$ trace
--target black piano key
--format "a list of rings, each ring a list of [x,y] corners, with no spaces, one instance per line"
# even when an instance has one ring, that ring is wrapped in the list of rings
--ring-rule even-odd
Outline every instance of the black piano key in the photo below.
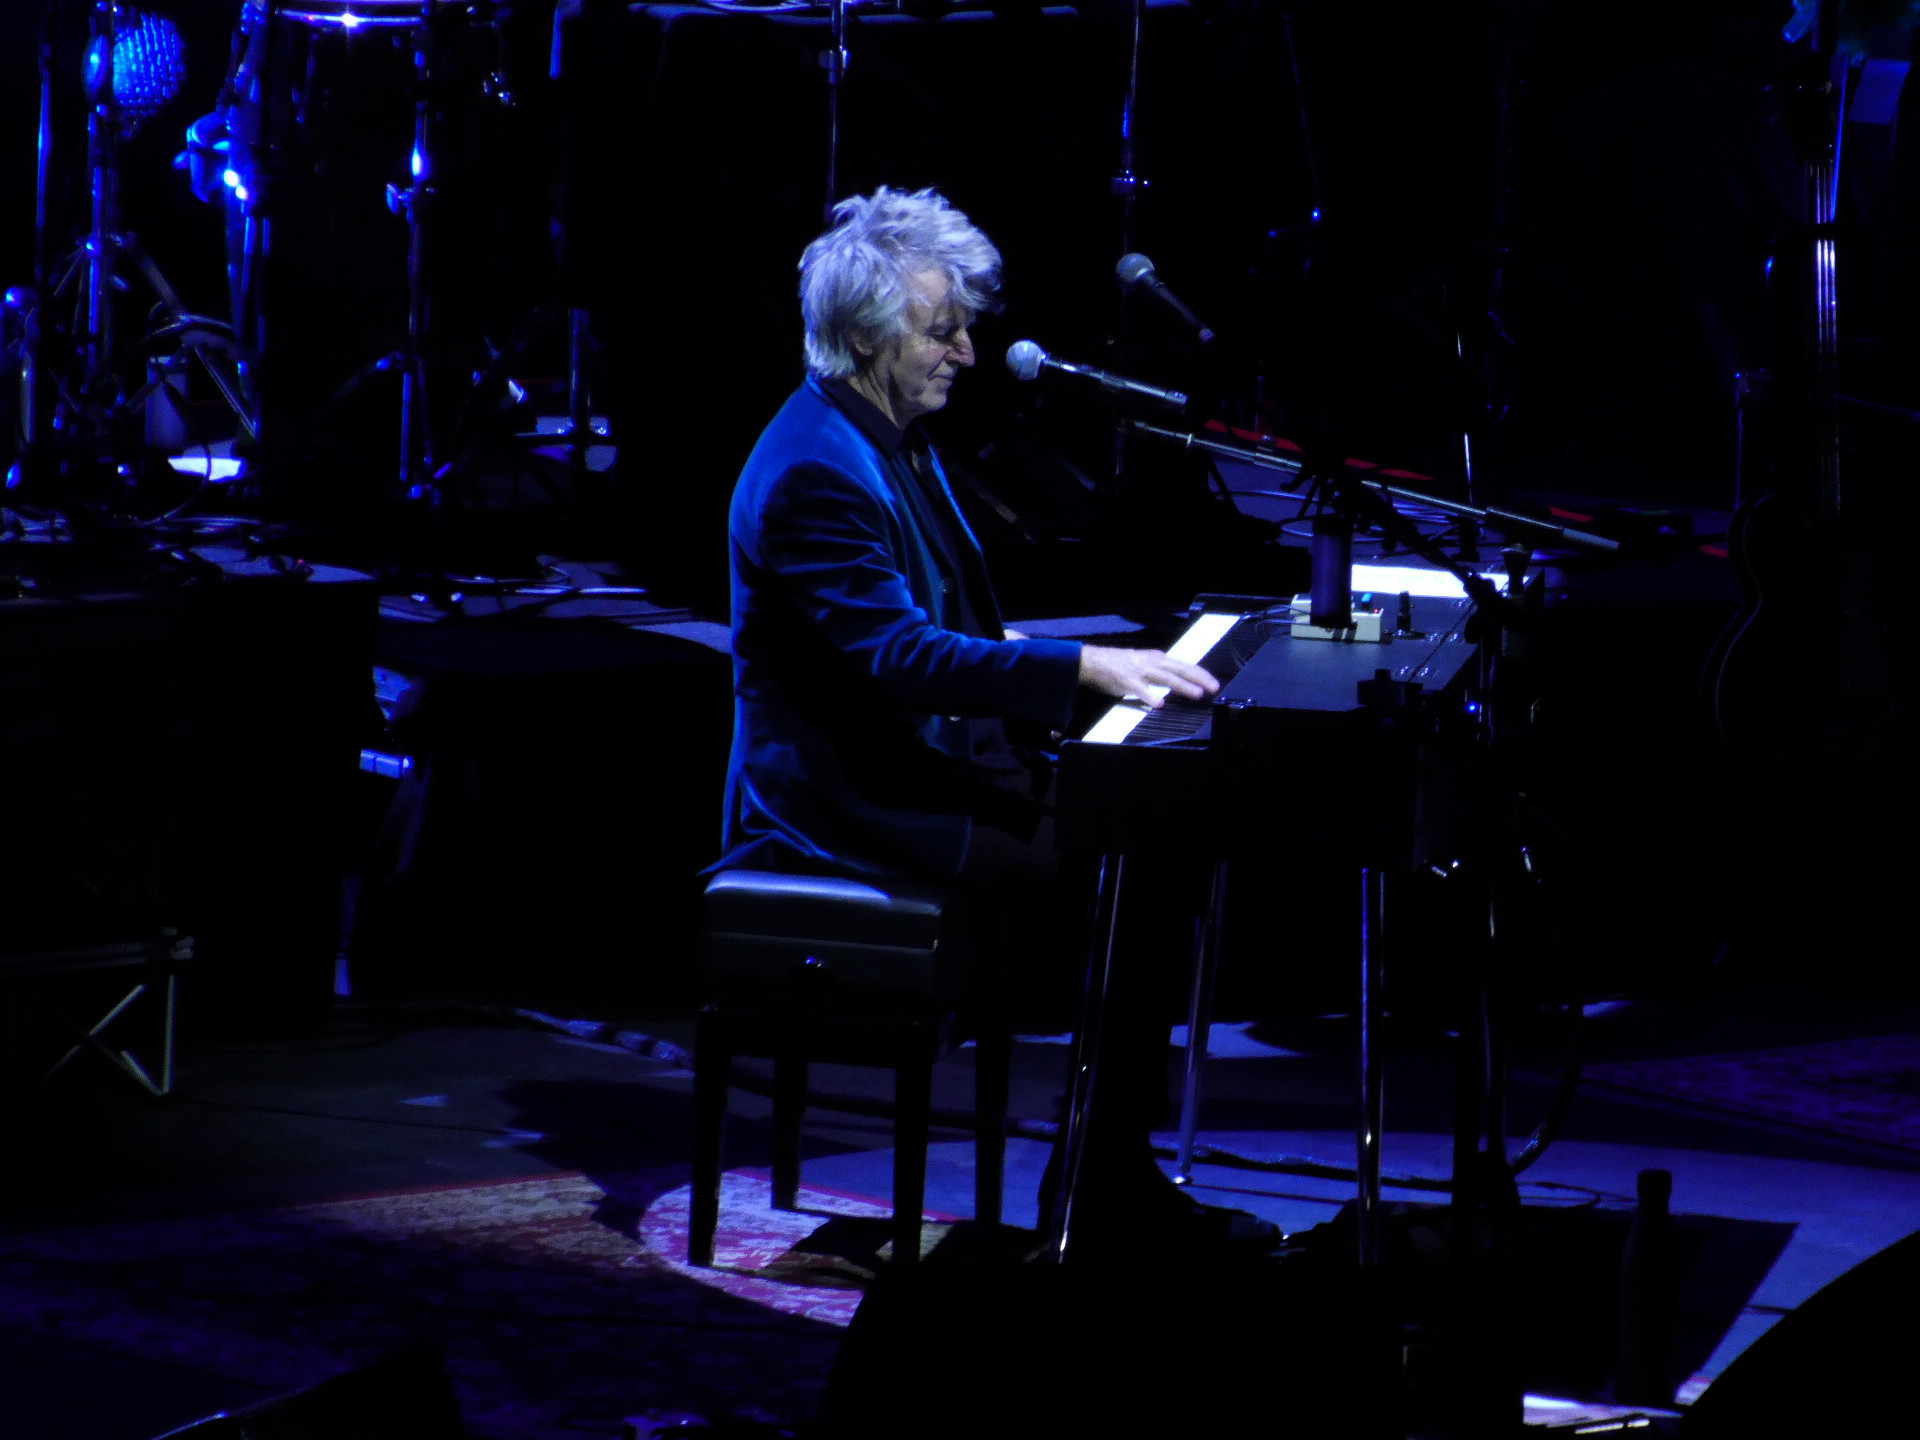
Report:
[[[1211,703],[1169,699],[1161,709],[1148,713],[1123,740],[1124,745],[1145,745],[1201,737],[1211,721]]]

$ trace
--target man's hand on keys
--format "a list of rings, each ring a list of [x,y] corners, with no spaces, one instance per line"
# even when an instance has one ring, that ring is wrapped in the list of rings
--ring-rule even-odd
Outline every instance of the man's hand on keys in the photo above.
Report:
[[[1166,691],[1188,700],[1199,700],[1219,692],[1219,682],[1201,666],[1171,657],[1163,651],[1083,645],[1080,657],[1079,681],[1097,692],[1121,699],[1132,699],[1153,710],[1162,707]]]

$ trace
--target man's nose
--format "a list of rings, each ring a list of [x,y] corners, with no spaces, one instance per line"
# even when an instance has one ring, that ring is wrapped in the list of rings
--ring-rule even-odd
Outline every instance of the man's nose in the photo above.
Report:
[[[967,367],[974,365],[976,359],[968,331],[962,327],[953,338],[951,358],[956,365]]]

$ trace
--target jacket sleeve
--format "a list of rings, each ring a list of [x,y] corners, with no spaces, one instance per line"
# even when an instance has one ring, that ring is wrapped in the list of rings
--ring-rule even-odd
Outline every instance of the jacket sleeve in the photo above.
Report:
[[[760,561],[827,640],[905,709],[931,714],[1019,719],[1057,728],[1068,722],[1078,681],[1080,644],[1049,639],[992,642],[937,627],[917,604],[893,551],[888,517],[879,499],[838,467],[812,462],[789,467],[768,490],[760,518]]]

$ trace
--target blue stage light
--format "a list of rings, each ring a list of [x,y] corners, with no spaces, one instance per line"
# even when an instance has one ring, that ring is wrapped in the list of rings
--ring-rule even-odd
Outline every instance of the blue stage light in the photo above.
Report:
[[[187,77],[186,47],[177,27],[168,19],[131,10],[122,13],[109,41],[105,36],[90,49],[86,59],[86,81],[89,93],[103,100],[110,93],[111,102],[123,112],[129,131],[156,114],[178,95]]]

